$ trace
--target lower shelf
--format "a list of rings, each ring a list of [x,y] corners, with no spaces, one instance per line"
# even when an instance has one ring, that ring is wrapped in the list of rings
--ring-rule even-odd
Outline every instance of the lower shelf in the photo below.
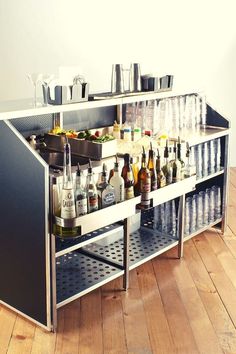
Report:
[[[76,252],[71,252],[57,258],[56,263],[56,271],[57,293],[57,308],[58,308],[76,299],[112,280],[122,275],[124,271],[98,260],[93,259],[83,254]]]
[[[222,222],[222,218],[220,218],[211,223],[198,230],[197,230],[193,233],[192,233],[189,235],[185,235],[184,237],[184,241],[186,241],[199,234],[213,227],[219,223]]]
[[[178,240],[167,235],[160,235],[157,231],[149,229],[145,227],[141,227],[138,231],[135,232],[130,235],[130,250],[129,252],[130,270],[135,268],[149,260],[164,252],[178,244]],[[103,260],[111,262],[115,262],[121,266],[123,259],[123,238],[107,246],[101,247],[95,244],[91,244],[83,248],[89,255],[98,257],[102,257]]]

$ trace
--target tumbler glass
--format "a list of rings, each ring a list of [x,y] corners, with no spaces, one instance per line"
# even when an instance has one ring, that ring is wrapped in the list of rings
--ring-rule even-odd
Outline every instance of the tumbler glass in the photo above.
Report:
[[[202,228],[203,227],[204,219],[204,215],[203,200],[203,196],[201,192],[197,195],[197,228],[198,230]]]
[[[209,223],[213,223],[215,220],[214,213],[215,215],[215,202],[214,189],[210,188],[208,188],[207,187],[206,192],[208,196],[209,206],[209,217],[208,221]]]
[[[141,91],[141,75],[140,64],[138,63],[131,63],[130,67],[129,82],[129,90],[130,92],[134,92]]]
[[[199,144],[195,146],[195,151],[196,167],[196,171],[197,179],[203,178],[202,177],[202,144]]]
[[[205,226],[209,224],[209,202],[208,193],[207,195],[206,191],[202,191],[198,194],[202,194],[203,200],[203,225],[205,225]]]
[[[189,197],[187,197],[185,201],[185,216],[184,233],[185,235],[189,235],[190,233],[190,216],[191,202],[191,198]]]
[[[215,172],[216,160],[216,149],[214,140],[210,140],[209,143],[209,173],[212,174]]]
[[[214,217],[216,221],[217,219],[221,218],[221,190],[219,186],[213,186],[212,189],[214,192]]]
[[[209,154],[208,156],[209,152],[208,144],[209,143],[205,142],[202,147],[202,173],[203,177],[204,177],[208,176],[209,172],[208,174],[209,162]]]
[[[197,227],[197,203],[196,196],[195,194],[192,198],[191,202],[190,213],[190,233],[194,233],[196,231]]]
[[[114,93],[124,93],[124,82],[123,69],[123,65],[121,64],[113,64],[112,67],[112,71],[111,88],[111,92]]]
[[[220,138],[216,138],[218,139],[215,139],[215,155],[216,153],[215,158],[215,171],[220,171],[221,167],[221,142]]]

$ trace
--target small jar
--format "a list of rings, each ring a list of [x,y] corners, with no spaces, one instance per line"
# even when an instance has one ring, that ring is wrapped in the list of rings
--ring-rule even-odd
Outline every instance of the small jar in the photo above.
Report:
[[[135,142],[139,140],[139,138],[140,140],[142,136],[141,133],[141,128],[137,127],[135,127],[133,131],[133,141]]]
[[[115,120],[113,127],[113,134],[114,138],[119,139],[121,138],[121,135],[120,126]]]
[[[131,141],[131,127],[129,126],[125,126],[123,132],[123,137],[124,141]]]

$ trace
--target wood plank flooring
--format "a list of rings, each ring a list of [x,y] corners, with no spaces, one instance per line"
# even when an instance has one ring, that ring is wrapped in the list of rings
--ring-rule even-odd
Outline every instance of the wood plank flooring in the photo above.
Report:
[[[173,249],[132,271],[130,279],[130,289],[126,292],[122,291],[122,279],[118,279],[60,309],[58,315],[58,333],[49,333],[36,326],[0,305],[0,354],[100,354],[170,354],[174,353],[187,354],[201,353],[206,354],[230,353],[236,354],[236,168],[230,170],[230,186],[228,208],[228,226],[224,237],[219,231],[211,230],[203,233],[186,242],[184,246],[184,256],[181,261],[176,258],[177,250]]]

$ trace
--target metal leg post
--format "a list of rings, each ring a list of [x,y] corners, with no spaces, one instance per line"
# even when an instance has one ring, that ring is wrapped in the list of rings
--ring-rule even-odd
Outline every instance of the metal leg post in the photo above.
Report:
[[[126,218],[124,221],[124,239],[123,258],[124,275],[123,278],[123,286],[126,291],[129,287],[129,249],[130,231],[130,218]]]
[[[184,231],[184,227],[185,219],[184,221],[185,199],[185,195],[181,195],[183,196],[180,196],[179,204],[178,217],[178,233],[179,237],[178,248],[178,258],[182,258],[183,256],[183,245]]]

